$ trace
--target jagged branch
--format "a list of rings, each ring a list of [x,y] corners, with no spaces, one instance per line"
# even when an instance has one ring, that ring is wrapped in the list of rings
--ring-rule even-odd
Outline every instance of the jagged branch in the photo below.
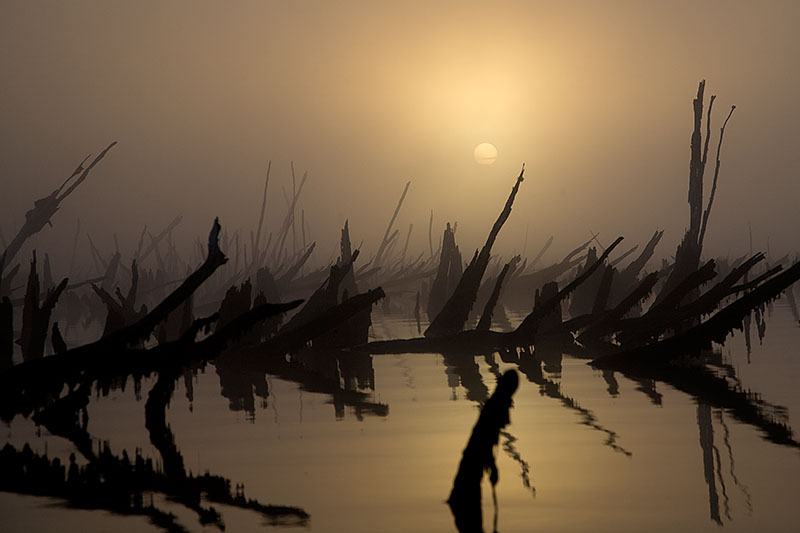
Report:
[[[720,155],[721,148],[724,136],[725,128],[736,107],[734,104],[731,108],[729,113],[720,130],[720,136],[716,152],[716,159],[715,170],[711,190],[706,209],[703,215],[702,225],[699,236],[698,241],[701,246],[703,242],[708,220],[715,195],[717,187],[719,171],[721,166]],[[709,129],[710,127],[710,114],[711,110],[709,107]],[[706,143],[706,152],[707,150],[708,138],[707,136]]]

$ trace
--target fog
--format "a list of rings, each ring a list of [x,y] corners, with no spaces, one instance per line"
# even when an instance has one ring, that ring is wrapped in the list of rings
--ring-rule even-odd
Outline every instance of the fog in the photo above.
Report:
[[[499,255],[537,251],[551,234],[556,238],[547,258],[555,260],[597,232],[604,245],[623,234],[627,246],[645,242],[657,227],[666,231],[656,255],[672,254],[688,223],[687,189],[693,100],[700,79],[707,79],[707,95],[717,94],[712,121],[712,160],[721,124],[733,104],[737,107],[726,130],[719,185],[705,243],[706,255],[737,255],[753,247],[777,257],[798,250],[800,178],[800,73],[797,64],[799,4],[795,2],[420,2],[298,2],[4,1],[0,7],[0,227],[6,241],[17,232],[34,201],[56,189],[88,153],[96,154],[115,139],[118,143],[52,219],[53,224],[28,242],[18,262],[34,247],[51,253],[62,266],[71,250],[77,219],[101,249],[113,250],[115,233],[124,256],[130,257],[145,223],[155,234],[180,213],[184,217],[174,236],[188,251],[196,238],[204,239],[216,215],[228,231],[247,235],[257,226],[266,170],[272,161],[265,231],[276,231],[286,213],[293,160],[298,180],[306,170],[309,176],[299,202],[308,226],[307,240],[318,242],[312,263],[324,264],[337,253],[339,230],[347,218],[355,246],[362,242],[366,258],[375,253],[406,181],[412,183],[396,224],[403,237],[412,222],[411,251],[427,251],[429,212],[434,212],[434,248],[446,221],[458,222],[457,242],[467,253],[480,246],[524,163],[526,179],[495,250]],[[478,165],[472,156],[475,145],[491,141],[500,153],[493,165]],[[88,242],[81,237],[79,255],[88,263]],[[706,171],[707,193],[714,166]]]

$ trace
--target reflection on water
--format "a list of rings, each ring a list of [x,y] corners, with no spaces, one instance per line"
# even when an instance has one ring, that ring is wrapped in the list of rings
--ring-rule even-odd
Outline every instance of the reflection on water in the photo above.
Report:
[[[497,508],[490,497],[482,498],[485,529],[497,509],[499,531],[672,531],[679,530],[794,531],[800,515],[795,499],[800,492],[800,457],[789,429],[800,408],[800,364],[795,351],[800,335],[790,304],[780,301],[744,322],[744,331],[706,358],[704,374],[685,368],[655,377],[594,370],[582,361],[548,348],[471,356],[463,353],[383,355],[308,349],[288,357],[257,360],[227,353],[213,364],[135,381],[77,388],[36,418],[39,428],[20,416],[8,422],[2,488],[61,497],[83,478],[98,474],[87,469],[88,457],[105,463],[104,472],[117,472],[134,509],[149,509],[150,522],[121,517],[114,529],[163,530],[178,524],[191,530],[218,529],[223,521],[229,531],[251,530],[274,523],[302,524],[317,531],[453,531],[453,520],[444,502],[451,488],[459,458],[481,407],[503,371],[515,367],[522,374],[509,425],[499,434]],[[2,493],[3,531],[65,530],[76,512]],[[424,322],[373,312],[372,338],[413,337]],[[296,513],[277,520],[256,502],[278,502],[298,507]],[[108,516],[95,513],[81,519],[82,528],[100,530],[108,528]],[[41,516],[51,516],[50,526],[41,524]]]

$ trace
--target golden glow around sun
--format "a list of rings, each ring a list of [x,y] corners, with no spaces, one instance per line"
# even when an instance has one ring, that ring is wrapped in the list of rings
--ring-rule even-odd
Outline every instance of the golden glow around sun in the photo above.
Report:
[[[474,150],[474,158],[478,164],[487,165],[491,165],[496,161],[498,153],[496,147],[490,143],[485,142],[476,146]]]

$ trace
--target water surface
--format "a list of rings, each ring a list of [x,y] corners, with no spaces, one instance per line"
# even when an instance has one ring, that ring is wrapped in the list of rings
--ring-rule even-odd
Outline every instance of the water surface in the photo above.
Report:
[[[445,500],[480,404],[493,389],[498,374],[517,365],[503,362],[498,354],[470,358],[432,354],[367,356],[345,361],[317,356],[301,356],[304,373],[267,375],[209,366],[179,382],[166,415],[188,470],[195,473],[212,472],[244,486],[245,495],[265,503],[300,506],[312,516],[306,527],[314,531],[455,531]],[[583,359],[542,353],[521,367],[520,386],[498,456],[497,516],[499,532],[653,531],[797,531],[800,517],[800,451],[766,441],[758,429],[738,421],[726,410],[707,406],[666,384],[634,380],[593,370]],[[800,329],[782,300],[766,313],[767,333],[761,342],[753,323],[749,354],[744,333],[738,333],[717,350],[744,388],[760,393],[763,400],[785,407],[785,422],[796,424],[800,410],[800,367],[796,347],[800,341]],[[2,531],[158,531],[142,517],[116,517],[107,512],[65,509],[56,500],[0,493]],[[138,449],[158,461],[144,425],[144,402],[154,379],[144,380],[138,394],[131,379],[120,389],[94,396],[89,408],[89,432],[117,453]],[[73,446],[19,417],[6,427],[7,440],[17,446],[28,441],[35,450],[67,458]],[[372,334],[378,339],[417,336],[417,325],[409,319],[375,310]],[[214,504],[222,513],[229,532],[272,528],[256,513]],[[192,531],[216,530],[201,526],[192,511],[154,496],[156,503]],[[491,532],[495,510],[488,481],[483,481],[484,527]]]

